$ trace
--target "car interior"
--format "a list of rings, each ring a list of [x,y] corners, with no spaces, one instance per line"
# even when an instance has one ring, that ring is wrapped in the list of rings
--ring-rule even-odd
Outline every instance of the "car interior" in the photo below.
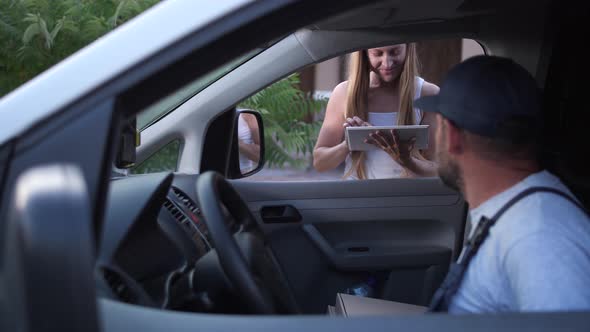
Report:
[[[254,315],[281,317],[304,316],[283,328],[335,330],[415,326],[415,330],[462,329],[466,322],[486,328],[537,323],[539,327],[576,326],[588,316],[563,317],[558,314],[509,316],[499,322],[493,317],[465,317],[466,321],[405,317],[399,324],[377,319],[332,325],[324,317],[339,293],[372,277],[377,299],[426,306],[462,247],[466,234],[468,206],[460,194],[447,187],[437,178],[407,178],[351,181],[251,181],[247,180],[264,166],[264,139],[258,166],[244,174],[240,171],[237,142],[238,104],[262,89],[306,67],[357,50],[394,44],[453,38],[470,38],[480,43],[485,53],[510,57],[532,72],[542,90],[545,121],[543,160],[547,168],[560,175],[584,204],[590,200],[590,181],[581,160],[588,149],[583,146],[584,128],[588,115],[581,100],[589,66],[580,50],[585,39],[580,27],[588,16],[588,6],[572,1],[390,0],[370,2],[343,1],[317,10],[311,1],[266,15],[202,49],[197,45],[198,33],[178,42],[187,56],[174,58],[170,50],[157,70],[147,71],[149,62],[129,74],[147,73],[140,79],[121,78],[53,120],[42,130],[26,136],[10,153],[0,149],[0,160],[14,155],[10,168],[3,169],[5,188],[16,188],[14,194],[3,195],[2,206],[12,207],[26,201],[32,206],[23,213],[3,212],[9,224],[0,234],[7,239],[3,266],[12,266],[2,277],[27,290],[8,313],[18,317],[41,317],[30,321],[31,328],[52,321],[91,330],[90,326],[114,329],[207,327],[221,329],[281,328],[281,320],[253,320]],[[127,169],[143,162],[174,142],[179,161],[168,171],[132,175]],[[35,220],[43,215],[62,220],[76,218],[82,226],[61,233]],[[77,140],[82,130],[85,142],[102,152],[81,162],[74,156],[85,153],[78,146],[64,152],[63,143]],[[71,184],[48,196],[40,177]],[[71,166],[27,168],[57,160],[81,165],[81,172]],[[246,111],[255,116],[262,138],[266,121],[260,112]],[[279,29],[267,28],[295,14],[305,18],[291,20]],[[148,123],[138,130],[137,119],[151,113]],[[51,264],[61,252],[69,256],[59,264]],[[31,233],[39,244],[31,247],[26,240]],[[71,208],[51,208],[46,199]],[[17,290],[6,290],[3,302],[10,298]],[[76,193],[84,189],[87,193],[81,203]],[[60,308],[46,309],[59,298]],[[226,68],[222,75],[210,75],[218,68]],[[61,241],[50,240],[45,234],[52,234]],[[8,174],[24,173],[16,180]],[[18,309],[32,302],[27,311]]]

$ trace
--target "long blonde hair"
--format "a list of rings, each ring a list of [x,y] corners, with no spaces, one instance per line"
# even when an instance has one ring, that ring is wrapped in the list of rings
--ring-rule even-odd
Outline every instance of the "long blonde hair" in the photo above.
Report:
[[[367,53],[367,50],[361,50],[351,54],[349,66],[349,74],[347,94],[346,109],[343,117],[347,118],[357,116],[366,121],[368,120],[368,94],[370,83],[370,75],[371,67]],[[414,43],[408,43],[406,46],[406,56],[401,74],[400,74],[398,87],[399,97],[399,108],[398,125],[411,125],[415,124],[415,115],[413,109],[413,104],[415,89],[415,77],[418,76],[418,61],[416,47]],[[364,162],[365,160],[365,152],[355,151],[351,153],[352,166],[344,177],[349,177],[355,170],[359,179],[367,179]]]

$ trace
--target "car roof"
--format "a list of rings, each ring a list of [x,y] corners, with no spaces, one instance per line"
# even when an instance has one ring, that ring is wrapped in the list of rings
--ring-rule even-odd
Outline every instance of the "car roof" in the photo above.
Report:
[[[119,27],[23,85],[0,100],[0,139],[1,144],[24,132],[28,128],[66,106],[73,103],[86,94],[98,88],[176,41],[233,11],[253,1],[251,0],[216,0],[213,5],[203,5],[200,1],[186,0],[167,0],[159,3],[137,17]]]

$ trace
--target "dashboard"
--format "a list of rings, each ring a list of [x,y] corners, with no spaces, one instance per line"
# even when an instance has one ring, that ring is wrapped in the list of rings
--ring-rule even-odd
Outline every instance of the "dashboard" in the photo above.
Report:
[[[99,290],[105,296],[129,303],[163,308],[169,300],[171,277],[186,272],[213,249],[213,242],[206,223],[196,202],[195,184],[197,175],[175,175],[168,173],[157,173],[112,179],[107,205],[107,213],[105,217],[97,262],[97,272],[99,276]],[[231,217],[227,214],[228,227],[235,232],[236,228]]]

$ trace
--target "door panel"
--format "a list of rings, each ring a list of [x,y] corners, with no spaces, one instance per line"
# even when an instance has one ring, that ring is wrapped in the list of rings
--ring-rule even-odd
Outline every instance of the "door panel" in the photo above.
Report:
[[[244,198],[268,237],[270,246],[285,275],[291,291],[303,313],[325,313],[327,304],[333,305],[336,293],[372,277],[376,279],[375,297],[415,304],[426,305],[446,273],[452,257],[456,256],[462,244],[465,222],[466,204],[459,194],[447,188],[436,178],[422,179],[397,179],[358,181],[280,182],[233,181],[234,185]],[[271,215],[265,212],[267,223],[261,216],[261,211],[272,211]]]

